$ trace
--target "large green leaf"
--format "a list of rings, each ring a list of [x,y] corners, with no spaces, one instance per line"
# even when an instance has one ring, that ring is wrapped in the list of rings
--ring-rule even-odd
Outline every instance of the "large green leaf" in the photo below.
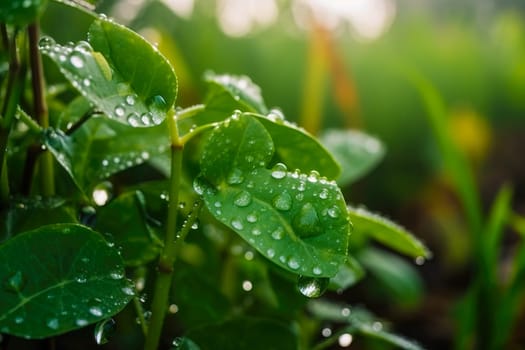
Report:
[[[205,146],[201,162],[201,175],[194,183],[195,190],[204,197],[207,208],[216,218],[236,232],[271,261],[292,272],[303,275],[317,277],[333,277],[346,260],[349,230],[350,226],[343,197],[335,182],[328,181],[315,172],[308,174],[289,172],[284,164],[278,163],[271,169],[266,168],[273,155],[273,144],[270,136],[262,124],[254,118],[246,115],[235,115],[214,130]]]
[[[116,314],[128,303],[134,293],[129,281],[124,278],[123,262],[117,250],[110,247],[101,235],[83,226],[72,224],[56,224],[23,233],[0,245],[0,323],[0,332],[30,338],[44,338],[74,330]]]
[[[162,122],[175,102],[177,90],[177,80],[171,65],[151,44],[134,32],[109,20],[100,18],[91,25],[88,35],[89,43],[82,41],[75,46],[61,46],[48,37],[43,38],[40,43],[41,50],[55,62],[68,80],[92,103],[112,119],[136,127],[146,127],[156,125]]]
[[[221,324],[205,326],[191,330],[187,335],[191,339],[203,350],[228,349],[275,350],[293,350],[298,348],[297,340],[296,336],[290,327],[276,321],[251,318],[240,318],[227,321]]]
[[[317,171],[327,178],[332,179],[338,178],[341,173],[341,168],[330,152],[319,143],[314,137],[298,126],[285,120],[280,111],[274,110],[265,116],[257,115],[273,139],[276,153],[280,160],[292,169],[299,169],[304,172],[308,172],[313,170]]]
[[[123,194],[118,197],[105,206],[98,209],[94,229],[111,235],[114,243],[121,251],[125,264],[129,266],[136,266],[144,264],[153,260],[157,257],[161,247],[161,243],[152,228],[148,225],[144,197],[139,191]],[[118,220],[114,219],[118,216]]]
[[[366,234],[383,244],[399,252],[415,258],[427,258],[431,257],[431,253],[422,242],[405,229],[397,224],[386,218],[362,208],[347,207],[348,213],[356,231]]]
[[[87,193],[99,182],[118,172],[146,162],[149,158],[162,153],[169,147],[168,133],[165,123],[146,129],[130,127],[112,120],[105,120],[101,118],[92,118],[71,135],[67,135],[61,131],[50,128],[44,133],[44,141],[57,160],[71,176],[80,189]]]
[[[47,4],[47,0],[4,0],[0,2],[0,22],[3,23],[15,25],[26,25],[36,20],[36,19],[43,11]]]
[[[322,143],[333,155],[342,167],[342,171],[341,175],[337,180],[338,184],[342,186],[353,183],[367,173],[380,162],[385,153],[385,147],[379,140],[371,136],[356,130],[337,130],[333,129],[324,131],[320,137]]]

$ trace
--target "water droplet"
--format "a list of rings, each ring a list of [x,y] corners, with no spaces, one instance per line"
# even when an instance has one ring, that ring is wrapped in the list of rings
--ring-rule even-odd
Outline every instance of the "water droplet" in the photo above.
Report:
[[[4,288],[8,291],[16,293],[20,292],[23,288],[25,284],[25,280],[21,271],[17,271],[9,277],[4,286]]]
[[[247,215],[246,220],[251,223],[253,223],[257,222],[258,218],[256,214],[254,213],[250,213],[252,214]]]
[[[57,330],[59,327],[59,323],[58,319],[54,318],[50,319],[49,318],[46,322],[47,327],[48,327],[53,330]]]
[[[124,273],[120,271],[112,271],[110,274],[110,278],[111,278],[115,280],[119,280],[123,278],[124,277]]]
[[[271,109],[269,114],[267,116],[268,119],[274,122],[278,123],[282,123],[286,120],[285,119],[284,115],[280,109],[274,108],[276,109]]]
[[[321,333],[323,337],[330,337],[332,334],[332,329],[327,327],[322,329]]]
[[[193,187],[196,193],[200,195],[204,195],[205,191],[207,193],[212,193],[214,190],[211,184],[202,176],[197,176],[199,177],[196,177],[193,183]]]
[[[279,227],[273,231],[271,235],[275,240],[279,240],[283,238],[285,234],[285,232],[283,228],[281,227]]]
[[[141,115],[140,120],[141,121],[143,125],[150,125],[152,122],[151,117],[152,119],[152,114],[148,112]]]
[[[419,256],[415,258],[415,264],[419,266],[422,266],[426,261],[426,260],[423,256]]]
[[[235,196],[234,200],[234,204],[239,207],[245,207],[251,204],[252,198],[251,194],[249,192],[245,191],[241,191]]]
[[[141,153],[141,157],[144,161],[145,160],[149,159],[150,155],[149,152],[145,151],[144,151],[142,152]]]
[[[281,193],[280,193],[273,198],[272,203],[275,208],[282,211],[286,211],[290,209],[292,205],[292,199],[290,195],[285,191]]]
[[[75,322],[77,326],[82,327],[87,325],[88,323],[89,322],[85,319],[77,319]]]
[[[20,324],[24,322],[24,318],[20,316],[17,316],[14,320],[14,321],[16,324]]]
[[[72,54],[69,59],[70,62],[74,67],[79,69],[84,67],[84,63],[83,59],[80,55],[76,54]]]
[[[276,179],[281,179],[285,177],[287,173],[287,168],[285,164],[281,163],[277,163],[272,169],[271,176]]]
[[[179,307],[175,304],[171,304],[168,309],[169,313],[174,314],[178,312],[179,311]]]
[[[251,233],[255,236],[258,236],[262,233],[260,229],[256,228],[254,229],[253,229]]]
[[[270,249],[267,250],[266,254],[269,258],[273,258],[275,255],[275,250],[270,248]]]
[[[242,289],[247,292],[251,291],[253,289],[253,285],[251,281],[247,280],[246,280],[242,282]]]
[[[327,199],[328,198],[328,194],[329,194],[327,189],[325,187],[319,194],[319,198],[323,199]]]
[[[341,310],[341,315],[344,317],[348,317],[350,315],[351,311],[349,308],[346,307]]]
[[[382,330],[383,326],[381,322],[375,321],[377,322],[373,322],[372,327],[372,329],[376,332],[378,332]]]
[[[308,181],[314,183],[318,181],[320,175],[318,171],[312,170],[308,176]]]
[[[75,280],[76,282],[82,284],[87,282],[87,278],[86,275],[82,274],[81,274],[77,276],[76,275]]]
[[[123,106],[122,105],[119,105],[114,109],[114,113],[117,118],[122,118],[125,114],[125,110]]]
[[[134,296],[135,294],[135,292],[131,286],[126,286],[121,289],[123,293],[130,296]]]
[[[227,178],[227,183],[231,185],[240,184],[244,181],[244,177],[242,172],[240,169],[236,168],[229,173],[229,174]]]
[[[92,47],[88,42],[84,41],[80,41],[76,44],[75,49],[84,53],[89,53],[93,51],[93,49]]]
[[[40,49],[44,50],[49,49],[56,44],[54,39],[48,36],[42,36],[38,43]]]
[[[83,79],[82,83],[85,87],[89,87],[91,85],[91,81],[87,78]]]
[[[322,273],[322,269],[319,267],[314,267],[312,271],[315,275],[320,275]]]
[[[133,112],[129,114],[128,113],[127,120],[128,124],[129,124],[134,127],[136,127],[142,124],[140,117],[137,113]]]
[[[233,228],[238,230],[242,230],[244,227],[240,219],[236,218],[231,221],[231,224]]]
[[[105,344],[109,342],[109,339],[116,329],[116,323],[114,319],[110,318],[100,322],[95,326],[94,333],[96,343],[99,345]]]
[[[302,192],[305,191],[306,187],[306,184],[302,181],[301,181],[298,186],[297,189]]]
[[[126,105],[127,103],[129,106],[133,106],[136,102],[136,96],[134,95],[127,95],[125,98]]]
[[[322,233],[321,229],[318,215],[314,207],[311,203],[305,203],[302,207],[299,212],[294,218],[292,222],[297,234],[302,237],[308,237],[318,235]]]
[[[89,308],[89,312],[94,316],[99,317],[103,315],[102,309],[100,307],[96,306],[93,306]]]
[[[331,218],[335,218],[339,217],[340,213],[340,212],[339,208],[335,207],[331,207],[333,208],[328,209],[328,214]]]
[[[288,261],[287,263],[290,268],[294,270],[298,269],[300,266],[299,262],[293,257],[291,257]]]
[[[317,298],[321,296],[326,290],[328,286],[329,282],[329,278],[321,278],[315,277],[299,276],[297,286],[300,292],[305,296],[309,298]]]
[[[338,339],[339,346],[342,347],[349,347],[351,344],[353,340],[353,336],[352,335],[348,333],[343,333],[345,334],[340,335]]]
[[[99,206],[102,206],[106,204],[113,196],[113,187],[112,183],[108,181],[104,181],[99,184],[93,189],[92,196],[93,201]]]

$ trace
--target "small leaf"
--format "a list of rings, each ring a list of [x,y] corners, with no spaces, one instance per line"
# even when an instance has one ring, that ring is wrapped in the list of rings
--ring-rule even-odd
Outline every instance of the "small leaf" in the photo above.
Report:
[[[52,38],[44,37],[40,43],[41,50],[55,62],[65,76],[87,99],[108,116],[116,121],[136,127],[148,127],[160,124],[174,104],[177,91],[177,81],[173,69],[167,60],[151,44],[134,32],[109,20],[99,19],[92,24],[89,31],[89,43],[82,41],[73,47],[56,44]]]
[[[3,263],[0,267],[0,332],[30,338],[44,338],[74,330],[116,314],[128,303],[134,293],[130,283],[124,277],[123,263],[116,249],[111,249],[101,235],[83,226],[71,224],[58,224],[41,227],[18,235],[0,246],[0,259]]]
[[[425,245],[405,229],[397,224],[377,214],[370,212],[363,208],[348,207],[348,211],[355,230],[366,234],[383,244],[399,252],[418,259],[431,257],[431,252],[427,249]]]
[[[113,239],[113,243],[120,248],[124,262],[128,266],[138,266],[154,260],[158,255],[161,245],[151,227],[147,224],[147,220],[143,195],[138,192],[125,193],[116,198],[107,205],[98,209],[98,212],[94,229],[100,232],[108,233]]]
[[[249,77],[245,76],[237,76],[225,74],[221,75],[210,72],[205,73],[205,80],[209,85],[209,89],[206,98],[207,109],[230,112],[235,109],[239,109],[243,111],[261,113],[265,114],[268,110],[261,95],[260,87],[253,83]]]
[[[47,4],[48,0],[5,0],[0,3],[0,22],[13,25],[26,25],[34,22],[36,18],[38,18],[45,8]]]
[[[314,277],[333,277],[346,259],[350,226],[343,197],[335,182],[328,181],[316,172],[312,172],[308,175],[297,172],[288,172],[284,164],[278,163],[271,170],[266,167],[273,154],[273,143],[266,130],[258,120],[246,115],[235,115],[213,131],[204,149],[201,161],[201,176],[197,178],[194,184],[195,190],[204,197],[206,206],[215,218],[231,228],[271,261],[294,273]]]
[[[272,110],[268,115],[264,116],[260,115],[256,115],[270,134],[274,142],[276,154],[282,162],[286,164],[291,169],[300,169],[304,172],[309,172],[313,170],[320,172],[329,179],[334,179],[338,178],[341,172],[341,167],[328,150],[311,135],[307,133],[304,129],[298,127],[294,124],[286,121],[279,111]]]
[[[50,128],[44,132],[44,141],[46,145],[58,161],[70,175],[79,188],[85,193],[89,193],[94,186],[101,181],[116,173],[141,164],[147,161],[153,156],[163,153],[169,146],[168,134],[165,123],[147,129],[135,128],[121,124],[115,121],[98,118],[92,118],[84,124],[71,135],[66,135],[61,131]]]
[[[326,148],[331,152],[342,167],[341,177],[336,180],[340,186],[344,186],[353,183],[367,173],[380,162],[385,153],[385,147],[379,140],[371,136],[356,130],[326,130],[320,137],[321,141]]]
[[[297,340],[296,336],[290,327],[280,322],[253,318],[237,318],[215,325],[210,325],[190,330],[187,335],[190,338],[203,350],[227,349],[276,350],[293,350],[298,348]]]

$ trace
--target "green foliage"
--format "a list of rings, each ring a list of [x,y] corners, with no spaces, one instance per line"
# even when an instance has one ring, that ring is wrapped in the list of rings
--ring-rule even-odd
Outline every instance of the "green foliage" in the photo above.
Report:
[[[428,257],[430,253],[414,236],[390,221],[364,211],[348,208],[339,184],[349,184],[368,172],[382,157],[385,149],[379,141],[362,133],[332,131],[319,140],[285,118],[280,109],[267,109],[259,87],[245,76],[208,73],[205,78],[208,91],[203,104],[183,109],[175,105],[178,87],[173,67],[157,49],[134,31],[66,0],[70,12],[87,12],[91,21],[86,40],[64,45],[47,36],[40,38],[39,50],[51,60],[44,60],[45,72],[60,72],[61,93],[46,87],[38,64],[30,66],[34,87],[21,94],[26,76],[8,72],[8,82],[0,91],[11,114],[0,120],[1,143],[0,239],[0,333],[31,339],[50,338],[96,323],[95,340],[99,345],[111,340],[109,334],[117,322],[124,322],[126,332],[145,335],[145,349],[158,349],[170,340],[176,349],[296,349],[314,345],[316,331],[325,317],[314,311],[315,319],[308,323],[305,308],[308,298],[322,298],[327,290],[343,291],[358,283],[368,269],[395,296],[414,291],[412,270],[365,244],[349,251],[349,241],[353,226],[358,235],[373,238],[396,251],[415,257]],[[413,343],[370,326],[369,318],[346,320],[356,335],[375,338],[405,349],[417,349]],[[13,27],[34,22],[41,5],[34,1],[26,11],[17,9],[26,2],[13,2],[17,8],[12,18],[0,17],[10,28],[4,35],[24,44],[25,36]],[[36,41],[29,40],[33,61],[39,63]],[[24,113],[21,107],[34,102],[35,115]],[[140,325],[124,319],[135,312]],[[17,52],[10,52],[13,65],[19,65]],[[177,324],[164,328],[165,321]]]

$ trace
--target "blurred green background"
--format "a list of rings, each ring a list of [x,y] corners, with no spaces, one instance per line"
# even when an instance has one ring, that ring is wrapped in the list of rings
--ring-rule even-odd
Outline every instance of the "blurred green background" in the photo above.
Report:
[[[260,86],[268,106],[279,106],[289,120],[295,121],[316,135],[326,128],[356,128],[376,136],[386,144],[386,158],[373,173],[345,191],[351,203],[365,203],[371,209],[387,214],[422,238],[434,252],[434,259],[417,268],[424,282],[424,292],[418,292],[416,300],[402,288],[391,293],[370,293],[375,282],[368,279],[341,299],[359,301],[391,321],[399,332],[418,340],[432,349],[450,348],[455,332],[454,313],[456,302],[465,294],[472,271],[471,246],[466,220],[447,173],[443,170],[442,158],[419,90],[409,77],[415,74],[423,76],[436,88],[446,107],[446,126],[455,145],[466,157],[475,177],[484,207],[488,207],[502,184],[509,183],[514,186],[513,210],[525,215],[525,162],[521,153],[525,137],[525,1],[469,0],[456,1],[404,0],[104,0],[97,3],[97,10],[136,30],[157,46],[173,64],[179,78],[178,105],[185,107],[201,101],[205,93],[201,77],[207,71],[247,75]],[[43,19],[43,31],[61,42],[83,40],[90,17],[68,11],[63,5],[51,3]],[[505,237],[499,269],[504,280],[519,236],[510,228]],[[525,338],[516,331],[511,342],[513,348],[525,347]]]

